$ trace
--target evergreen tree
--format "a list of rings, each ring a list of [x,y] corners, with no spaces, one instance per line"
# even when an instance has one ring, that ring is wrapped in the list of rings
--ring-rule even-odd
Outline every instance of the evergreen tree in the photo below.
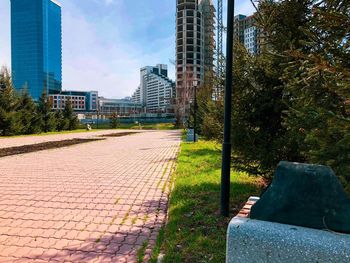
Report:
[[[64,116],[61,110],[59,110],[55,112],[56,126],[56,130],[59,131],[67,130],[68,128],[68,122],[66,118]]]
[[[119,121],[118,116],[116,112],[113,112],[110,119],[110,124],[111,128],[115,129],[116,128],[118,127],[119,123]]]
[[[2,68],[0,72],[0,134],[4,136],[8,136],[13,135],[20,134],[22,127],[20,119],[20,115],[17,110],[18,110],[18,102],[19,104],[18,98],[13,87],[11,77],[9,72],[6,68]]]
[[[39,100],[38,109],[41,116],[40,115],[41,121],[41,130],[46,133],[50,131],[51,131],[55,130],[56,126],[54,115],[52,111],[52,107],[45,89],[44,88],[42,95]]]
[[[19,109],[20,119],[22,125],[22,129],[21,133],[24,134],[30,134],[39,133],[41,130],[41,117],[38,111],[38,109],[34,102],[28,93],[26,88],[24,88],[21,94],[19,105]]]
[[[304,47],[292,50],[287,53],[294,61],[287,66],[284,72],[283,79],[291,98],[285,121],[286,126],[302,146],[301,150],[307,161],[331,166],[344,184],[348,192],[350,192],[350,106],[349,102],[350,94],[350,51],[349,47],[350,7],[350,1],[318,1],[312,7],[312,12],[306,25],[300,29],[305,35]]]
[[[236,47],[235,53],[233,111],[233,145],[236,159],[234,164],[248,171],[265,175],[272,175],[276,165],[280,160],[299,161],[330,165],[350,191],[350,158],[348,154],[350,150],[349,91],[350,76],[349,69],[349,2],[344,0],[334,1],[288,1],[261,1],[258,14],[258,26],[263,30],[264,38],[263,53],[255,57],[248,54],[243,47]]]
[[[69,130],[73,130],[77,129],[79,123],[78,120],[77,116],[74,113],[70,99],[68,99],[66,103],[65,107],[63,111],[63,115],[65,119],[67,122],[67,129]]]
[[[233,163],[236,169],[271,178],[278,162],[282,160],[298,161],[302,161],[299,151],[290,140],[282,123],[284,111],[288,109],[283,100],[284,92],[284,88],[280,79],[282,69],[280,65],[281,58],[272,56],[269,54],[262,54],[259,56],[252,56],[248,52],[242,45],[236,45],[235,48],[234,70],[233,74],[234,78],[234,83],[232,109],[232,142],[234,155],[234,159]]]
[[[261,0],[258,8],[256,25],[262,33],[262,46],[260,55],[253,56],[248,53],[244,46],[236,43],[234,50],[234,80],[232,110],[232,138],[234,166],[239,169],[271,178],[278,162],[282,160],[324,164],[332,167],[350,193],[350,54],[349,46],[350,10],[350,0],[302,0],[298,1],[278,0],[267,1]],[[208,137],[222,140],[221,134],[222,128],[216,131],[221,114],[215,115],[221,104],[216,103],[217,107],[209,107],[214,104],[207,94],[203,105],[207,110],[201,127]]]
[[[221,141],[223,137],[223,131],[224,105],[222,95],[222,91],[217,87],[222,87],[222,79],[210,75],[205,77],[206,80],[202,86],[198,89],[197,100],[197,112],[198,132],[202,135],[207,139],[213,139]],[[213,94],[215,95],[215,99],[213,99]]]

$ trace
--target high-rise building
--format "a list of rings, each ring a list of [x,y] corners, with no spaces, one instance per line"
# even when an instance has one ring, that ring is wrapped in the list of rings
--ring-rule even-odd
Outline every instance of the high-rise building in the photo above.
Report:
[[[253,15],[249,16],[245,16],[245,15],[240,14],[236,16],[235,16],[234,20],[235,22],[234,37],[235,41],[238,41],[243,44],[246,48],[251,54],[255,55],[260,53],[261,43],[260,45],[261,38],[261,34],[260,30],[255,24],[255,16]]]
[[[133,94],[132,97],[132,101],[136,102],[141,103],[141,87],[139,86]]]
[[[257,54],[258,52],[258,30],[256,26],[252,26],[247,28],[244,30],[244,45],[248,51],[252,54]]]
[[[156,65],[158,66],[148,66],[141,68],[140,73],[140,85],[135,92],[132,97],[135,103],[140,103],[144,108],[146,112],[151,113],[164,113],[168,111],[172,100],[175,96],[175,83],[168,78],[168,72],[167,65],[161,64]]]
[[[212,2],[214,0],[201,0],[199,4],[199,11],[201,12],[202,16],[202,51],[203,57],[204,75],[214,70],[214,52],[216,47],[215,38],[215,10],[214,6]]]
[[[203,83],[206,73],[213,70],[215,43],[214,37],[215,13],[215,9],[212,0],[177,0],[176,19],[176,94],[177,114],[183,121],[189,113],[190,102],[193,98],[195,85],[199,86]]]
[[[62,85],[62,43],[61,8],[59,4],[53,0],[11,0],[11,27],[12,67],[13,82],[16,89],[20,90],[26,87],[30,95],[37,101],[45,88],[48,93],[57,93],[61,91]]]

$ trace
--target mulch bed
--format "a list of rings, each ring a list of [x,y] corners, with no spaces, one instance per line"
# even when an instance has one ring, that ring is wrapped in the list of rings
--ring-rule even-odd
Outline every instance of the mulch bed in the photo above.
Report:
[[[120,137],[134,134],[138,134],[141,132],[121,132],[119,133],[115,133],[103,135],[99,136],[101,137]]]
[[[0,149],[0,158],[2,157],[20,154],[29,153],[40,151],[65,147],[89,142],[102,140],[104,139],[90,138],[88,139],[74,139],[58,141],[54,141],[35,144],[12,147]]]

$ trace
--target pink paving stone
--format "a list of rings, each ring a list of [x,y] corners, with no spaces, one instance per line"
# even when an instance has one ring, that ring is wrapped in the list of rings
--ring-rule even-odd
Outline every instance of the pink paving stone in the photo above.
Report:
[[[85,241],[89,239],[91,234],[91,232],[85,231],[80,231],[80,232],[76,237],[77,240]]]
[[[119,248],[118,253],[119,254],[126,255],[132,252],[135,247],[136,246],[125,244],[121,244],[123,245]]]
[[[138,236],[136,235],[128,235],[125,240],[124,243],[131,245],[135,244],[137,240]]]
[[[0,261],[1,263],[5,263],[9,262],[14,263],[33,263],[36,261],[31,259],[25,258],[15,258],[11,261]]]
[[[115,243],[110,243],[104,251],[104,253],[112,254],[116,254],[121,246],[121,244]]]
[[[70,240],[66,239],[61,239],[57,240],[53,246],[52,244],[52,247],[58,250],[61,250],[65,248],[70,245]]]
[[[28,255],[24,256],[31,259],[40,259],[43,254],[45,251],[45,249],[41,248],[32,248],[29,253],[26,254]]]
[[[115,263],[126,263],[127,261],[126,262],[126,257],[124,255],[120,255],[116,254],[118,255],[113,258],[115,261]]]
[[[0,226],[0,232],[7,236],[0,236],[0,262],[13,262],[14,257],[24,262],[39,261],[48,262],[127,262],[135,262],[137,250],[152,232],[152,239],[156,238],[161,223],[166,218],[163,212],[159,216],[153,216],[157,211],[166,211],[167,197],[157,185],[160,180],[162,186],[169,181],[169,172],[164,172],[170,161],[176,158],[179,147],[181,134],[177,131],[158,131],[154,132],[145,132],[131,136],[108,138],[106,140],[46,151],[0,158]],[[86,137],[109,133],[100,131],[96,133],[52,136],[0,139],[0,148],[77,137]]]

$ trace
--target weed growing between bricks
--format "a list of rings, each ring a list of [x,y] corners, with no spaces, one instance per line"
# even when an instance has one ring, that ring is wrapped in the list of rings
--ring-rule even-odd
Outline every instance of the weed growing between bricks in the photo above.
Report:
[[[137,263],[142,263],[144,259],[145,255],[145,252],[148,245],[148,241],[144,241],[146,242],[143,242],[142,246],[137,252]]]

